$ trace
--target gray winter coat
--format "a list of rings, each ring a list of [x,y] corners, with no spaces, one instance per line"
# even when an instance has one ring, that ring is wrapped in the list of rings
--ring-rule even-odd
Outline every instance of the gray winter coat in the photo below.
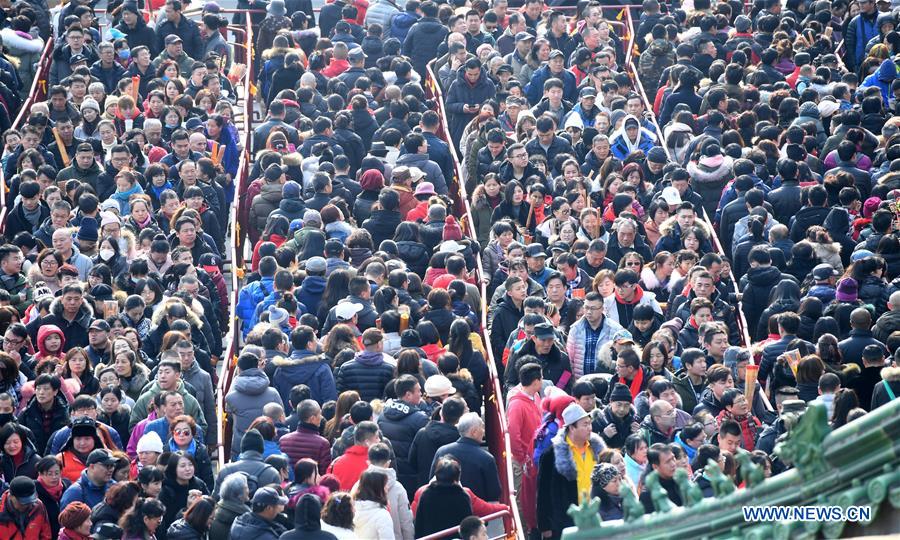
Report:
[[[438,164],[430,160],[428,154],[404,154],[398,158],[396,163],[398,166],[403,165],[410,167],[416,167],[423,171],[427,176],[427,180],[433,183],[435,190],[438,194],[448,194],[448,187],[442,171]]]
[[[263,414],[263,408],[266,404],[274,402],[283,405],[281,398],[275,388],[271,387],[269,380],[265,373],[260,368],[253,368],[240,373],[235,379],[232,387],[225,398],[225,411],[234,417],[234,430],[232,438],[232,448],[234,452],[239,448],[242,437],[254,420]]]
[[[189,383],[196,390],[194,396],[200,406],[204,416],[208,424],[208,428],[205,433],[207,445],[214,445],[216,441],[217,426],[216,399],[211,377],[207,372],[201,369],[196,359],[189,369],[182,372],[182,379]]]

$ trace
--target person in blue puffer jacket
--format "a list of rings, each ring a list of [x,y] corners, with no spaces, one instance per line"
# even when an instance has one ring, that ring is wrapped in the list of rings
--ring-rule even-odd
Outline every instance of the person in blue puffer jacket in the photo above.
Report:
[[[310,326],[300,325],[290,334],[292,352],[289,357],[276,356],[272,362],[276,367],[273,379],[274,385],[284,403],[289,402],[291,389],[298,384],[304,384],[310,388],[310,398],[319,403],[325,403],[337,399],[338,395],[333,374],[326,357],[317,355],[318,344],[313,330]]]

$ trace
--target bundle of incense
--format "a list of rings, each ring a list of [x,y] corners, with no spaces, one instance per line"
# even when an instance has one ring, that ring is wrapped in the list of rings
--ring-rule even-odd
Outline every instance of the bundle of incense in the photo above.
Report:
[[[140,79],[138,76],[134,76],[131,78],[132,82],[132,87],[131,92],[136,106],[140,109],[139,100],[139,91]]]
[[[224,156],[224,145],[220,145],[217,141],[212,141],[211,158],[213,162],[217,167],[221,165],[221,162]]]
[[[752,407],[754,393],[758,376],[759,366],[755,364],[750,364],[746,366],[745,377],[745,391],[744,393],[748,403],[748,405]]]
[[[52,127],[52,133],[58,146],[61,156],[65,166],[68,167],[70,164],[71,160],[67,152],[66,148],[56,127]]]

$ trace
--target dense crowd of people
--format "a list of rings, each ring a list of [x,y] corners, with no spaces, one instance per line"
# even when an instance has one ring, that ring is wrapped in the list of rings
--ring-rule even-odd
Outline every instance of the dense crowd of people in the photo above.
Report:
[[[642,2],[628,36],[625,11],[591,2],[330,0],[316,12],[307,0],[239,1],[233,23],[254,25],[250,62],[239,63],[224,11],[214,1],[195,7],[181,0],[111,2],[100,18],[90,0],[75,0],[51,12],[43,0],[22,0],[1,8],[0,125],[7,209],[0,255],[0,536],[17,540],[412,539],[450,530],[449,536],[484,540],[494,523],[481,520],[514,502],[528,538],[560,538],[573,521],[568,507],[596,496],[602,521],[622,519],[631,501],[657,511],[660,487],[673,505],[683,505],[682,475],[710,498],[722,477],[741,489],[752,466],[770,477],[794,466],[772,453],[810,403],[824,408],[834,429],[892,401],[900,390],[900,240],[897,229],[900,158],[896,19],[889,2],[835,0]],[[505,485],[507,463],[487,449],[488,399],[501,401],[511,447],[512,485]],[[248,239],[234,314],[224,272],[233,230]],[[239,334],[232,382],[218,412],[216,393],[229,328]],[[233,120],[245,94],[265,116],[248,135]],[[20,109],[36,83],[47,98]],[[53,43],[48,70],[39,70],[41,51]],[[231,439],[218,440],[223,412]]]

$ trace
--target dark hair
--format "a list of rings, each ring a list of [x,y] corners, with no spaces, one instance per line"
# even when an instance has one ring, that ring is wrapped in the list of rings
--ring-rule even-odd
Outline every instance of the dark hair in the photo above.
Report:
[[[383,507],[387,507],[387,501],[385,493],[385,487],[387,483],[387,475],[381,472],[372,470],[367,470],[361,474],[359,478],[357,491],[354,498],[357,501],[372,501],[378,503]]]
[[[165,507],[162,502],[155,498],[138,498],[133,508],[120,518],[119,525],[123,530],[126,535],[140,535],[142,538],[146,530],[144,522],[145,517],[155,518],[164,516],[165,512]]]

